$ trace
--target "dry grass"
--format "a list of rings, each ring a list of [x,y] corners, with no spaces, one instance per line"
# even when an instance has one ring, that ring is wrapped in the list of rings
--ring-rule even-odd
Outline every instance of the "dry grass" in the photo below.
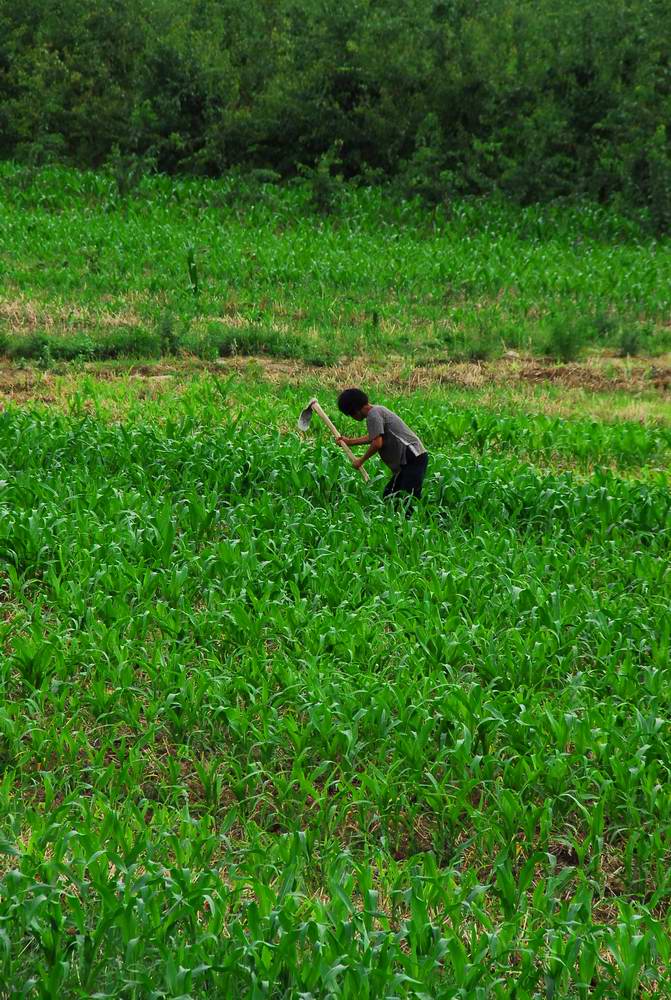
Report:
[[[125,308],[112,311],[104,309],[96,310],[72,303],[66,305],[52,302],[42,302],[23,296],[0,301],[0,326],[12,335],[30,335],[38,332],[59,333],[88,332],[93,328],[116,329],[139,326],[142,320],[136,309],[129,305]]]

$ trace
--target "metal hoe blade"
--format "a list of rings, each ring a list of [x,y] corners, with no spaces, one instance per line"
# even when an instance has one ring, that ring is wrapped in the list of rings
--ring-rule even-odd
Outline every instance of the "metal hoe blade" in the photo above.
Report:
[[[302,431],[306,431],[310,424],[313,413],[313,405],[316,400],[313,399],[303,410],[300,415],[298,421],[298,428]]]
[[[298,428],[302,431],[306,431],[308,428],[311,421],[313,411],[311,407],[308,407],[301,412],[298,421]]]

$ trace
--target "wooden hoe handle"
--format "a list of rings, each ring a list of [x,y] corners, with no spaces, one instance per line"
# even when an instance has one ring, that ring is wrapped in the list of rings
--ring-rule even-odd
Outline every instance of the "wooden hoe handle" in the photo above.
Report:
[[[317,400],[312,400],[311,405],[313,410],[325,424],[331,432],[337,441],[341,436],[339,432],[331,420],[321,407]],[[353,463],[355,457],[348,445],[341,441],[339,441],[340,446],[345,453]],[[360,466],[359,470],[365,482],[369,482],[369,476],[366,470]]]

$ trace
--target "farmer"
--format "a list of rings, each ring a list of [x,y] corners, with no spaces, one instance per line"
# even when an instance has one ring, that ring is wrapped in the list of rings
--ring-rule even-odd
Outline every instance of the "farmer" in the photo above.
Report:
[[[420,439],[399,416],[384,406],[371,404],[366,394],[358,388],[348,388],[340,393],[337,400],[339,411],[359,421],[366,420],[368,434],[358,437],[342,437],[338,440],[350,446],[368,445],[366,452],[352,464],[358,469],[375,454],[379,453],[381,460],[392,470],[392,476],[385,488],[383,497],[397,499],[399,494],[420,498],[429,456]],[[411,508],[408,504],[408,514]]]

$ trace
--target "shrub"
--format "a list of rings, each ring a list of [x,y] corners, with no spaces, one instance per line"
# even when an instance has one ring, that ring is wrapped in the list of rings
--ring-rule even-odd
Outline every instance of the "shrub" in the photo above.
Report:
[[[566,363],[576,360],[580,355],[587,339],[584,324],[566,317],[556,319],[551,323],[549,335],[545,349],[547,355],[559,362]]]
[[[435,114],[429,114],[418,132],[416,149],[410,157],[401,164],[396,183],[401,195],[406,198],[418,197],[426,207],[434,208],[439,205],[447,206],[457,187],[454,172],[445,168],[444,138]]]
[[[669,143],[667,135],[666,126],[660,125],[657,129],[653,139],[649,146],[647,158],[650,214],[652,227],[655,234],[661,237],[671,231],[671,155],[669,151]]]
[[[474,362],[490,360],[500,354],[501,346],[492,332],[486,329],[478,329],[466,345],[465,354],[467,360]]]
[[[161,356],[161,346],[159,338],[155,333],[137,328],[124,330],[112,335],[106,335],[97,342],[95,348],[95,357],[99,360],[111,359],[119,357],[145,358],[156,358]]]
[[[161,353],[160,342],[158,335],[138,329],[131,329],[93,338],[87,335],[53,336],[40,332],[24,337],[12,338],[7,344],[6,352],[10,358],[35,361],[45,367],[49,367],[55,362],[79,360],[106,360],[120,357],[147,358],[159,357]]]
[[[333,171],[343,164],[339,156],[343,141],[337,140],[330,149],[316,160],[314,167],[300,166],[300,173],[308,180],[310,187],[310,198],[312,206],[318,213],[326,215],[333,213],[338,207],[342,198],[344,190],[344,182],[342,173]]]
[[[185,342],[184,346],[198,357],[209,359],[220,357],[233,357],[239,355],[263,355],[279,358],[303,360],[308,364],[323,367],[335,363],[337,356],[333,347],[329,344],[315,343],[305,343],[296,337],[281,331],[254,325],[244,328],[233,329],[211,324],[205,336],[200,335]]]
[[[160,318],[157,327],[157,335],[159,339],[161,354],[171,356],[177,354],[181,343],[181,338],[176,326],[174,317],[169,313],[164,313]]]
[[[617,320],[611,315],[606,312],[600,312],[595,315],[593,323],[594,330],[597,336],[600,341],[605,341],[611,338],[615,333],[617,329]]]
[[[156,158],[150,155],[138,156],[133,153],[122,153],[117,143],[113,148],[106,164],[107,169],[113,180],[117,194],[121,199],[136,191],[140,184],[145,174],[154,172],[156,168]]]
[[[640,329],[633,327],[626,327],[621,333],[618,348],[618,353],[620,357],[624,357],[635,356],[640,353],[642,345],[642,337]]]
[[[227,208],[248,209],[259,203],[271,203],[276,196],[278,183],[281,179],[281,175],[275,171],[266,169],[249,169],[243,170],[237,166],[228,171],[221,179],[213,190],[208,191],[207,204],[208,209],[215,208]]]

